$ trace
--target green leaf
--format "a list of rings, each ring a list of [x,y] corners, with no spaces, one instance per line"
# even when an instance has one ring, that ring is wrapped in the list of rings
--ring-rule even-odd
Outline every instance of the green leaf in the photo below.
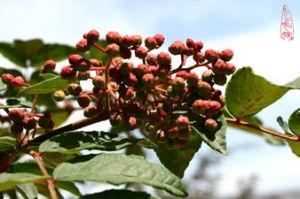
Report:
[[[98,193],[91,194],[80,197],[80,199],[156,199],[156,198],[145,192],[140,192],[128,190],[121,190],[111,189],[113,190],[108,190]]]
[[[300,108],[298,109],[292,113],[290,117],[289,116],[288,125],[289,127],[292,132],[299,136],[300,136]]]
[[[219,129],[215,132],[213,133],[208,131],[204,129],[203,121],[199,120],[196,116],[193,122],[193,120],[189,120],[191,121],[191,125],[192,131],[193,132],[199,136],[200,136],[203,141],[209,146],[213,149],[225,155],[227,154],[226,139],[226,130],[227,126],[225,118],[223,114],[222,114],[217,117],[219,118],[215,118],[219,125]]]
[[[285,140],[287,141],[289,146],[294,154],[300,157],[300,143],[298,142],[293,141],[289,140]],[[284,130],[287,135],[293,135],[290,131],[288,124],[281,118],[283,117],[279,117],[278,116],[277,121],[282,129]],[[291,118],[293,114],[289,117]]]
[[[23,41],[19,40],[15,40],[12,44],[8,43],[0,43],[0,52],[1,54],[12,62],[22,67],[27,67],[26,62],[34,52],[35,54],[36,52],[42,45],[42,41],[38,39],[32,39],[34,40]]]
[[[66,45],[58,44],[43,44],[42,40],[38,39],[31,40],[23,41],[19,40],[15,40],[12,44],[8,43],[3,43],[5,42],[0,43],[0,53],[12,62],[19,66],[23,67],[27,67],[29,62],[33,66],[40,67],[46,60],[51,59],[55,61],[60,61],[66,59],[69,55],[77,52],[75,48]]]
[[[154,149],[156,153],[162,164],[176,175],[180,177],[181,179],[184,175],[184,173],[190,162],[194,156],[194,154],[198,151],[201,146],[202,140],[199,135],[193,134],[189,137],[189,138],[187,146],[183,148],[176,148],[172,150],[167,149],[166,145],[160,144],[158,144],[158,147]]]
[[[50,79],[48,79],[36,84],[29,87],[21,90],[19,94],[44,94],[53,92],[59,90],[66,89],[70,82],[67,80],[63,79],[59,76],[57,76]]]
[[[41,173],[40,169],[35,161],[27,161],[25,162],[19,162],[12,165],[11,170],[14,172],[20,173],[21,172],[31,173],[37,175],[38,175]],[[74,183],[70,182],[57,182],[55,185],[56,188],[59,188],[67,191],[77,196],[81,196],[81,194],[79,190],[75,185]],[[52,175],[54,169],[46,167],[47,171],[48,171],[49,175]]]
[[[60,164],[54,171],[53,178],[59,181],[95,181],[106,182],[115,185],[130,183],[144,184],[152,186],[156,188],[163,189],[177,196],[187,196],[187,193],[180,179],[165,168],[159,165],[148,162],[142,157],[133,155],[127,156],[123,154],[99,154],[101,155],[91,156],[83,162],[82,158],[65,163]]]
[[[226,101],[226,105],[230,113],[236,118],[244,117],[248,117],[256,114],[265,108],[272,104],[284,95],[288,91],[291,89],[300,89],[300,78],[297,79],[283,86],[279,86],[271,83],[264,78],[253,73],[252,69],[249,67],[244,67],[240,69],[233,75],[226,88],[226,93],[225,97]]]
[[[8,173],[4,172],[6,173],[0,173],[0,191],[2,191],[12,189],[17,185],[32,182],[42,182],[45,180],[51,178],[48,176],[44,176],[36,175],[29,173]]]
[[[139,141],[136,139],[129,139],[125,137],[114,134],[102,132],[93,131],[89,132],[78,131],[76,132],[68,132],[58,135],[47,140],[40,145],[39,150],[41,152],[55,152],[71,154],[80,152],[81,150],[88,149],[96,149],[110,151],[120,150],[121,149],[132,145]]]
[[[12,97],[13,98],[8,98],[6,101],[7,105],[5,106],[0,106],[0,109],[11,108],[18,108],[23,107],[30,108],[32,107],[32,103],[18,98]]]
[[[40,67],[45,61],[50,59],[56,61],[61,61],[67,59],[70,54],[74,54],[78,52],[77,51],[76,48],[68,46],[69,45],[55,44],[44,44],[39,50],[38,52],[32,55],[30,59],[31,61],[31,65],[36,67]]]
[[[15,145],[16,143],[16,138],[9,136],[2,136],[4,137],[0,137],[0,150],[4,150],[9,148]]]
[[[38,191],[36,186],[34,185],[36,184],[30,183],[26,183],[28,184],[23,184],[16,186],[19,188],[23,195],[25,195],[27,199],[37,199],[38,197]]]
[[[0,77],[0,91],[6,90],[7,89],[7,85],[3,83],[2,79]]]

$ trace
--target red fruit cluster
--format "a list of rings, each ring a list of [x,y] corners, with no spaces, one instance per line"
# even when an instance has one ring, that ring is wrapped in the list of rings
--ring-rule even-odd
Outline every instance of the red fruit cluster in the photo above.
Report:
[[[8,115],[9,119],[14,123],[11,127],[11,133],[15,135],[16,136],[20,136],[23,131],[24,130],[28,131],[32,130],[36,130],[37,124],[38,123],[40,127],[50,130],[54,127],[54,120],[49,116],[43,116],[35,114],[28,113],[21,109],[14,109],[10,111],[9,111]],[[36,117],[40,118],[38,119],[34,118]]]
[[[224,99],[221,95],[221,91],[214,88],[214,84],[223,85],[226,81],[226,76],[232,74],[235,70],[234,64],[229,63],[234,53],[228,49],[219,52],[211,49],[203,51],[203,42],[187,39],[185,43],[181,41],[176,41],[169,46],[169,52],[152,53],[151,51],[160,48],[166,39],[159,33],[143,40],[140,35],[128,35],[122,36],[117,32],[108,32],[105,37],[107,45],[102,47],[97,44],[99,33],[95,30],[90,30],[76,45],[78,51],[83,52],[87,51],[92,47],[97,48],[100,53],[105,53],[109,59],[103,65],[102,60],[88,59],[76,54],[69,56],[69,65],[63,67],[60,73],[62,78],[68,79],[78,78],[79,83],[71,83],[65,92],[54,93],[55,99],[60,100],[67,94],[75,96],[80,107],[84,108],[84,116],[92,117],[106,113],[110,115],[110,121],[112,125],[121,124],[130,130],[137,128],[145,130],[159,143],[165,144],[170,148],[186,146],[191,132],[190,118],[197,117],[202,121],[203,128],[213,133],[220,127],[216,119],[224,105]],[[93,87],[90,91],[83,91],[80,85],[81,81],[88,81],[92,81]],[[181,56],[181,63],[178,67],[174,67],[171,54]],[[44,66],[44,71],[51,71],[55,64],[48,60]],[[185,67],[186,61],[190,56],[196,62],[193,66]],[[200,76],[191,70],[201,67],[207,68]],[[129,60],[134,54],[142,63],[133,63]],[[182,114],[177,114],[174,110],[180,110]]]
[[[24,82],[24,81],[23,77],[19,76],[16,76],[16,77],[8,73],[5,73],[1,75],[1,79],[4,84],[5,84],[10,88],[14,90],[18,90],[21,87],[29,87],[30,85]]]

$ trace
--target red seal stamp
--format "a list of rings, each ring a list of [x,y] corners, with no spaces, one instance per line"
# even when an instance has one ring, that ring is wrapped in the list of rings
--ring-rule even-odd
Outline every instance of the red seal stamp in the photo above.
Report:
[[[293,40],[294,38],[294,25],[293,18],[290,11],[289,10],[287,6],[288,5],[284,5],[283,7],[281,19],[280,32],[280,37],[285,40]]]

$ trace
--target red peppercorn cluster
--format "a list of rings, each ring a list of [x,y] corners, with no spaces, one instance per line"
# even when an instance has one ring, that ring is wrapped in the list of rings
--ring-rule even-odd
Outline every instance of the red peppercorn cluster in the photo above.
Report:
[[[28,113],[21,109],[12,109],[8,114],[9,119],[14,123],[11,127],[11,133],[15,135],[16,136],[20,136],[23,131],[24,130],[29,131],[33,130],[35,131],[37,127],[37,122],[39,126],[39,127],[44,129],[47,130],[52,130],[54,126],[54,120],[49,116],[51,115],[46,114],[43,116],[38,114]]]
[[[117,32],[108,32],[105,37],[106,47],[101,47],[97,43],[101,35],[95,30],[90,30],[75,46],[81,54],[73,54],[69,56],[69,64],[61,69],[60,74],[63,79],[78,79],[79,83],[70,83],[67,89],[54,92],[53,96],[58,101],[62,101],[66,95],[71,95],[77,98],[78,105],[84,109],[84,117],[93,117],[103,114],[107,114],[112,125],[123,124],[129,131],[138,128],[144,130],[159,143],[164,144],[171,148],[178,147],[185,147],[191,134],[191,126],[190,121],[191,117],[198,117],[202,122],[203,128],[210,132],[215,132],[219,127],[216,117],[221,111],[225,103],[221,91],[214,88],[215,84],[223,86],[226,82],[226,76],[231,75],[235,70],[235,66],[229,62],[233,56],[232,50],[227,49],[220,52],[210,49],[203,51],[203,42],[190,39],[184,41],[176,41],[169,46],[169,52],[156,52],[152,51],[158,49],[163,45],[165,39],[163,35],[159,34],[144,39],[139,35],[128,35],[122,36]],[[89,51],[90,48],[97,48],[100,53],[106,53],[108,59],[105,63],[101,60],[85,58],[84,52]],[[12,110],[9,117],[17,124],[23,123],[21,127],[25,127],[26,114],[19,110]],[[49,60],[44,63],[43,72],[52,72],[55,68],[56,62]],[[39,127],[49,128],[51,120],[44,116],[39,119]],[[80,85],[84,81],[91,81],[94,86],[90,91],[83,91]],[[173,63],[171,54],[182,58],[179,66],[175,67]],[[191,70],[202,67],[207,69],[200,76]],[[191,57],[195,61],[194,65],[186,67],[186,60]],[[133,54],[139,59],[141,63],[134,63],[129,60]],[[9,77],[2,77],[2,82],[10,82]],[[179,110],[181,114],[174,113]]]
[[[30,85],[24,82],[24,81],[23,77],[19,76],[16,76],[16,77],[11,74],[7,73],[5,73],[1,75],[1,79],[3,83],[7,85],[8,89],[18,90],[22,87],[29,87]]]

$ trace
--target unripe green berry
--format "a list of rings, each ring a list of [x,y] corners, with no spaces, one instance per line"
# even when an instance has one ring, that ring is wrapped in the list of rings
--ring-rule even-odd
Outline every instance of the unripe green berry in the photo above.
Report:
[[[84,72],[78,72],[77,76],[79,80],[88,80],[90,76],[90,72],[88,71]]]
[[[202,74],[202,80],[208,82],[212,82],[214,74],[213,76],[213,74],[211,70],[206,70],[208,71],[204,71]]]
[[[213,79],[215,84],[222,86],[222,85],[226,84],[227,79],[226,75],[220,74],[215,74]]]
[[[92,79],[94,80],[92,81],[94,86],[98,88],[100,88],[104,86],[105,82],[105,77],[103,76],[96,76]]]
[[[59,91],[55,91],[53,94],[54,99],[57,101],[61,101],[65,99],[65,94],[63,90],[57,90]]]
[[[82,91],[82,89],[80,85],[75,83],[70,83],[72,84],[69,84],[67,89],[70,94],[74,96],[78,96]]]

